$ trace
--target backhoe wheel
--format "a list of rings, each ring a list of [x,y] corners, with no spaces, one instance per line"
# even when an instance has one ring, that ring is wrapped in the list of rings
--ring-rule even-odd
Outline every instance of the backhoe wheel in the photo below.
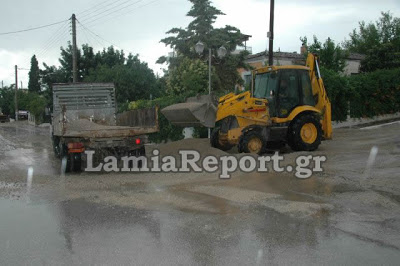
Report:
[[[321,142],[322,136],[322,131],[320,122],[318,118],[314,115],[310,114],[306,114],[299,117],[294,120],[289,128],[288,135],[288,143],[292,150],[297,151],[313,151],[317,149]]]
[[[220,129],[218,126],[216,129],[215,127],[211,134],[210,139],[211,146],[218,149],[225,151],[230,150],[233,146],[228,144],[222,143],[219,139],[219,135]]]
[[[267,142],[264,137],[259,131],[255,130],[251,130],[242,134],[239,141],[239,152],[261,154],[266,151],[266,146]]]

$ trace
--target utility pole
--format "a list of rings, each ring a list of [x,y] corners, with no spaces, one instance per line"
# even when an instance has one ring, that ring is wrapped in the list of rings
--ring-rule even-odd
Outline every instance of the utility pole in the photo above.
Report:
[[[20,81],[21,85],[20,89],[23,89],[23,84],[22,80]]]
[[[2,81],[2,90],[4,88],[3,79]]]
[[[274,0],[270,0],[270,19],[268,36],[269,38],[269,58],[268,62],[269,66],[272,66],[273,64],[273,48],[274,30]]]
[[[210,46],[209,48],[209,68],[208,66],[209,74],[209,95],[211,95],[211,66],[212,54],[212,50]],[[208,137],[210,140],[211,136],[211,128],[208,128]]]
[[[74,83],[78,82],[77,63],[77,50],[76,31],[76,18],[75,14],[72,14],[72,19],[71,17],[72,23],[72,65],[73,79],[73,83]]]
[[[18,98],[17,94],[18,90],[18,68],[16,64],[15,66],[15,121],[18,121]]]

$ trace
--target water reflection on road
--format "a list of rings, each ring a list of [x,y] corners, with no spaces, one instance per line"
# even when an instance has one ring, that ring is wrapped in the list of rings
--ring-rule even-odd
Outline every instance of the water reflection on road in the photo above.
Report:
[[[0,227],[0,260],[2,265],[33,264],[31,265],[62,263],[69,264],[196,264],[209,265],[256,264],[257,260],[266,263],[296,263],[300,261],[305,264],[333,263],[338,264],[361,264],[396,263],[400,258],[398,250],[384,248],[374,243],[367,243],[333,229],[325,220],[299,220],[259,207],[239,213],[226,215],[191,213],[190,214],[177,211],[150,211],[95,204],[79,200],[61,202],[56,204],[40,203],[27,204],[23,201],[0,199],[1,222]]]

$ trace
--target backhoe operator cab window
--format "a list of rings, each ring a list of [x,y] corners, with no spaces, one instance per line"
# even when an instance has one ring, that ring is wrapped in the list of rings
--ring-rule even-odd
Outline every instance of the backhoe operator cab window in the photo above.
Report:
[[[273,73],[269,72],[267,73],[257,74],[255,78],[255,86],[254,97],[257,98],[261,98],[266,99],[272,96],[274,96],[274,93],[276,89],[277,79],[276,73]]]
[[[280,73],[279,83],[278,96],[277,103],[278,101],[278,117],[286,117],[290,114],[291,110],[295,108],[296,106],[300,105],[299,88],[299,84],[296,70],[281,70]]]
[[[276,72],[269,72],[255,75],[255,84],[254,97],[266,99],[268,100],[270,116],[274,117],[278,116],[282,118],[287,117],[294,108],[298,106],[305,105],[315,106],[315,101],[312,94],[312,89],[308,70],[283,69]]]
[[[252,97],[266,99],[268,100],[269,110],[271,116],[275,116],[276,115],[275,110],[276,110],[275,105],[275,98],[278,80],[277,73],[275,72],[269,72],[267,73],[257,74],[255,78],[255,85],[254,96]]]
[[[303,105],[307,105],[314,106],[316,105],[316,102],[312,93],[312,88],[308,70],[299,70],[300,78],[301,79],[302,93]]]

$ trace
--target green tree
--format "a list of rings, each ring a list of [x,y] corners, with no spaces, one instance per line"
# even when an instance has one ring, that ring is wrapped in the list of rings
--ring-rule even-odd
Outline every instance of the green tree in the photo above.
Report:
[[[386,43],[373,47],[367,51],[365,59],[361,60],[360,72],[372,72],[379,69],[391,69],[400,67],[400,51],[398,47],[395,47],[394,43],[390,42],[391,43]]]
[[[374,23],[369,23],[367,24],[363,21],[359,23],[359,29],[354,29],[350,35],[350,39],[343,44],[350,51],[365,54],[366,58],[362,60],[360,70],[366,72],[370,72],[379,69],[387,69],[400,67],[400,18],[394,16],[389,12],[382,12],[379,20]]]
[[[35,55],[33,55],[31,59],[31,65],[29,73],[29,77],[28,90],[31,92],[40,92],[41,88],[39,83],[40,73],[38,62]]]
[[[4,88],[0,90],[0,109],[1,107],[3,113],[9,115],[14,116],[15,112],[15,86],[14,84],[12,85]],[[19,110],[28,110],[28,106],[30,102],[31,101],[30,96],[31,93],[27,93],[24,91],[20,90],[19,89],[17,93],[18,101],[18,106]]]
[[[0,108],[4,114],[11,115],[13,114],[13,110],[14,110],[11,105],[11,103],[14,103],[14,98],[15,92],[14,85],[8,87],[7,86],[0,90]]]
[[[152,70],[148,67],[147,63],[141,62],[138,57],[138,55],[129,55],[125,64],[121,64],[110,66],[108,64],[100,65],[94,69],[89,70],[89,75],[85,77],[84,82],[111,82],[115,83],[117,100],[120,104],[141,99],[150,99],[150,95],[153,97],[158,97],[160,93],[157,86],[156,78]]]
[[[68,79],[67,83],[68,82],[72,82],[73,80],[73,76],[72,71],[73,67],[72,52],[72,46],[70,42],[67,43],[69,44],[65,47],[67,48],[62,47],[60,48],[61,52],[61,57],[59,58],[59,62],[61,65],[61,69],[66,72]],[[80,74],[81,73],[81,69],[79,68],[81,59],[81,50],[77,48],[77,53],[78,77],[78,81],[82,81],[82,78]]]
[[[168,63],[170,70],[186,60],[181,60],[180,57],[185,57],[193,60],[197,59],[208,60],[207,52],[200,56],[194,51],[194,47],[200,40],[205,46],[205,51],[211,48],[213,58],[212,63],[215,69],[216,74],[218,77],[218,81],[213,88],[215,90],[232,90],[235,84],[242,84],[243,82],[236,69],[242,67],[248,68],[244,63],[244,58],[247,52],[243,51],[237,56],[229,52],[235,50],[237,46],[242,46],[247,37],[236,28],[232,26],[227,25],[223,28],[214,28],[213,25],[219,15],[224,15],[221,11],[211,5],[211,2],[207,0],[190,0],[192,6],[187,16],[194,18],[185,29],[181,28],[174,28],[167,32],[168,35],[172,35],[161,40],[161,42],[175,50],[178,57],[168,59],[164,56],[159,58],[157,63]],[[228,53],[226,57],[222,59],[218,59],[216,50],[223,45],[227,49]],[[174,78],[170,74],[169,78]]]
[[[309,44],[306,36],[300,39],[304,45],[306,45],[308,51],[313,53],[317,53],[320,57],[320,62],[321,66],[333,71],[338,72],[343,72],[346,65],[346,57],[348,56],[348,52],[341,48],[341,46],[337,44],[330,38],[329,38],[322,44],[314,34],[313,39],[313,43]]]
[[[27,109],[30,113],[34,115],[37,123],[38,123],[42,122],[45,109],[48,103],[45,97],[36,93],[29,93],[29,101],[27,104]]]
[[[208,67],[206,63],[201,60],[197,59],[193,60],[186,57],[182,57],[180,62],[178,66],[172,67],[169,72],[169,77],[167,80],[167,91],[169,94],[173,94],[177,95],[190,92],[202,94],[208,91]],[[216,84],[215,71],[213,67],[214,79],[213,77],[214,84]]]
[[[78,77],[78,81],[83,81],[86,75],[88,75],[90,69],[94,69],[100,65],[106,65],[110,67],[117,65],[121,65],[125,63],[126,59],[125,55],[123,51],[117,50],[112,46],[105,48],[101,51],[98,51],[95,55],[93,48],[87,44],[83,44],[81,49],[77,49],[77,57]],[[60,48],[61,52],[61,56],[59,60],[61,67],[68,75],[70,83],[72,80],[72,46],[69,41],[66,48],[62,47]]]
[[[151,94],[152,98],[160,96],[160,89],[165,83],[159,83],[156,78],[153,72],[146,63],[140,61],[138,55],[134,55],[130,54],[126,57],[123,51],[117,50],[111,46],[95,53],[92,47],[84,43],[77,53],[78,61],[78,69],[79,73],[78,81],[97,82],[114,82],[116,87],[117,95],[117,99],[119,103],[124,103],[140,99],[149,99]],[[46,99],[50,106],[52,105],[52,84],[57,83],[67,83],[72,81],[72,47],[69,42],[66,48],[61,47],[60,67],[50,66],[44,63],[44,69],[40,71],[40,75],[43,86],[47,88],[44,92]]]

